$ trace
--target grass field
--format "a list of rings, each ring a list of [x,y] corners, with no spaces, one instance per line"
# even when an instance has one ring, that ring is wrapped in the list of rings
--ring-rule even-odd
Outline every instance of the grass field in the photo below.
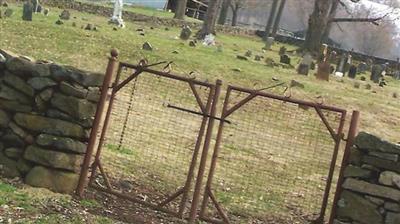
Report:
[[[319,102],[361,112],[360,130],[368,131],[393,141],[400,141],[400,99],[392,97],[394,93],[399,93],[400,82],[389,78],[387,87],[382,88],[369,82],[360,81],[361,74],[356,80],[332,78],[330,82],[317,81],[313,76],[306,77],[297,75],[294,69],[266,66],[264,62],[237,60],[236,55],[243,55],[247,50],[279,61],[278,51],[282,44],[276,44],[271,51],[265,53],[261,51],[263,44],[257,37],[244,37],[221,34],[217,35],[217,44],[222,51],[214,47],[205,47],[200,44],[195,48],[189,47],[187,42],[179,40],[179,28],[170,27],[168,31],[163,27],[139,23],[127,23],[126,29],[115,31],[107,23],[107,18],[72,11],[72,17],[77,17],[60,25],[55,24],[59,10],[53,8],[49,17],[35,15],[33,22],[21,22],[21,10],[14,6],[16,12],[11,18],[0,20],[0,47],[39,59],[45,59],[76,66],[83,69],[104,72],[110,48],[120,49],[120,60],[135,63],[146,57],[150,63],[161,61],[173,61],[173,72],[187,76],[192,70],[198,79],[213,83],[217,79],[222,79],[225,87],[230,84],[255,88],[263,88],[277,83],[273,78],[288,83],[294,79],[304,84],[305,88],[292,88],[291,97]],[[333,147],[332,141],[314,111],[265,99],[257,99],[230,117],[234,124],[226,127],[219,168],[214,181],[214,189],[218,199],[230,213],[243,222],[249,222],[251,215],[261,220],[267,220],[263,213],[266,209],[273,215],[295,216],[299,213],[312,216],[317,210]],[[145,197],[154,191],[162,193],[150,200],[156,200],[182,186],[191,156],[193,146],[201,121],[200,117],[168,109],[166,104],[199,110],[188,86],[161,79],[139,77],[137,86],[133,81],[118,96],[108,136],[106,149],[103,156],[103,162],[106,169],[114,177],[141,185],[137,192]],[[170,17],[171,14],[150,10],[146,8],[129,8],[134,11],[149,15]],[[99,26],[99,31],[85,31],[79,27],[91,23]],[[140,48],[146,40],[154,46],[154,51],[145,51]],[[337,126],[338,117],[330,114],[329,118],[333,126]],[[292,64],[298,64],[298,55],[292,55]],[[203,88],[200,96],[205,100],[208,92]],[[145,28],[145,36],[139,35],[138,28]],[[275,88],[273,92],[282,94],[284,88]],[[243,96],[236,94],[233,101],[238,102]],[[356,82],[362,84],[359,90],[353,87]],[[365,88],[366,84],[372,84],[372,91]],[[290,51],[296,47],[285,45]]]

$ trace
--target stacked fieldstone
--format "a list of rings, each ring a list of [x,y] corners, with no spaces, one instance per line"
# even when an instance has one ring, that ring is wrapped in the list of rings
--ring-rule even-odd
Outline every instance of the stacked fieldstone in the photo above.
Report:
[[[42,61],[35,61],[29,58],[18,56],[0,49],[0,173],[7,177],[23,177],[26,183],[34,186],[48,188],[56,192],[69,193],[75,189],[79,176],[80,167],[84,156],[96,108],[96,103],[99,99],[100,93],[99,87],[102,83],[103,75],[90,73],[70,67]]]
[[[357,136],[354,147],[351,152],[350,163],[345,169],[344,174],[345,179],[342,187],[343,191],[337,205],[337,217],[336,224],[343,223],[382,224],[400,224],[400,163],[399,159],[400,151],[400,145],[388,142],[370,134],[363,132]]]

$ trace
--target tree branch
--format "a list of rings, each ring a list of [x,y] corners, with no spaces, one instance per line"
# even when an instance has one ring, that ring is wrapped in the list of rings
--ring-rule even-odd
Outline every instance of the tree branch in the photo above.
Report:
[[[379,25],[380,24],[376,21],[382,20],[384,17],[380,17],[376,18],[334,18],[329,21],[330,23],[333,22],[337,23],[344,22],[369,22],[375,25]]]

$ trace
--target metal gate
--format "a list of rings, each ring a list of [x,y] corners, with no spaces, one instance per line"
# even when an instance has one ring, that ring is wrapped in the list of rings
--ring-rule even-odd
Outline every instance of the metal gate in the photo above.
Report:
[[[323,223],[331,188],[346,116],[346,111],[341,109],[320,104],[297,100],[260,91],[232,86],[228,86],[221,117],[218,132],[204,193],[204,198],[201,206],[200,219],[216,223]]]
[[[93,188],[170,214],[177,217],[183,217],[191,192],[192,183],[196,169],[196,163],[201,147],[208,147],[210,134],[206,134],[208,119],[215,114],[215,104],[211,103],[218,95],[219,85],[212,84],[151,69],[160,63],[149,65],[143,60],[138,66],[125,63],[119,63],[117,74],[111,87],[109,88],[114,68],[117,63],[115,58],[111,58],[103,88],[102,95],[100,99],[87,153],[82,169],[81,180],[77,190],[78,194],[82,194],[84,189],[87,175],[91,172],[88,185]],[[97,150],[92,165],[90,156],[93,152],[97,141]],[[105,114],[103,120],[101,115],[104,110]],[[102,129],[97,137],[101,123]]]
[[[222,84],[220,80],[213,84],[152,69],[160,63],[150,65],[143,61],[137,65],[119,63],[117,74],[111,86],[111,81],[117,61],[115,51],[108,66],[82,170],[77,192],[81,197],[87,184],[96,189],[135,202],[180,218],[187,218],[190,224],[199,219],[215,223],[323,223],[332,197],[332,189],[337,177],[334,172],[340,164],[340,148],[346,116],[346,110],[255,90],[232,86],[227,87],[222,111],[218,114],[218,103]],[[212,132],[215,122],[219,122],[217,133]]]

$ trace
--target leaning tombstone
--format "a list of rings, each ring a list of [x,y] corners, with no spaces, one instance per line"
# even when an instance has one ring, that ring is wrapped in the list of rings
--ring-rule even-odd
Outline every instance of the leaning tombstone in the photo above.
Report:
[[[262,49],[267,50],[271,50],[271,48],[274,42],[274,38],[272,37],[268,37],[266,41],[266,44],[264,48]]]
[[[32,21],[33,13],[33,6],[31,2],[30,1],[26,1],[23,6],[23,12],[22,19],[25,21]]]
[[[48,8],[46,8],[43,10],[43,14],[46,16],[48,16],[50,11]]]
[[[362,62],[358,65],[357,70],[358,73],[363,73],[367,71],[368,70],[368,66],[367,63],[363,62]]]
[[[281,56],[286,54],[287,50],[288,49],[284,46],[282,46],[279,51],[279,55]]]
[[[319,80],[329,81],[330,71],[330,63],[326,61],[323,61],[318,64],[316,79],[317,78]]]
[[[349,78],[354,79],[356,77],[357,71],[357,67],[355,65],[351,65],[349,69],[348,76]]]
[[[310,68],[312,63],[313,63],[313,59],[310,53],[306,53],[303,57],[303,58],[297,70],[298,74],[304,75],[308,75],[309,73]]]
[[[184,25],[181,31],[180,35],[180,39],[184,40],[188,40],[191,36],[192,35],[192,31],[189,26],[185,25]]]
[[[59,16],[60,19],[65,20],[69,20],[70,18],[70,12],[67,10],[63,10],[61,14]]]
[[[371,71],[371,75],[370,79],[375,83],[379,83],[379,81],[382,75],[382,73],[384,70],[382,66],[378,64],[374,64],[376,65],[373,65]]]
[[[286,64],[290,65],[291,63],[291,58],[286,54],[285,54],[281,56],[280,59],[280,63]]]

